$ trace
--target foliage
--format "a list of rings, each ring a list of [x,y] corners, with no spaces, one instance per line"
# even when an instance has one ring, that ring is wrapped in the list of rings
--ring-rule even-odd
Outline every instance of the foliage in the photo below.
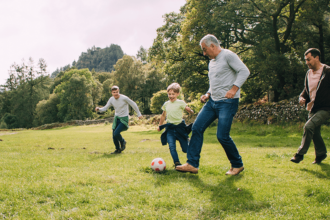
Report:
[[[1,125],[3,126],[7,126],[5,127],[9,129],[15,128],[18,128],[19,126],[19,124],[17,116],[14,115],[9,113],[5,113],[3,117],[1,119],[1,123],[5,123]]]
[[[51,75],[52,78],[54,78],[61,72],[66,72],[64,71],[71,69],[69,68],[75,67],[78,69],[88,68],[90,71],[95,72],[110,72],[114,69],[113,66],[117,61],[118,59],[122,58],[124,54],[120,46],[119,45],[111,44],[110,47],[102,48],[93,46],[92,48],[88,49],[87,48],[87,52],[82,52],[80,56],[79,57],[78,61],[73,61],[72,65],[69,64],[63,67],[59,68],[56,69]]]
[[[55,88],[55,92],[60,100],[60,104],[57,105],[58,109],[58,118],[62,121],[77,120],[81,120],[92,116],[93,102],[93,87],[96,86],[91,73],[88,69],[76,70],[78,69],[72,69],[64,74],[62,78],[62,83]]]
[[[158,114],[162,113],[162,109],[161,108],[166,101],[168,101],[168,95],[166,90],[161,90],[154,94],[152,98],[151,99],[151,104],[150,108],[152,113],[154,114]]]
[[[50,95],[48,100],[43,100],[38,103],[36,107],[36,116],[35,118],[34,125],[39,126],[44,124],[48,124],[60,121],[58,117],[58,110],[57,105],[61,104],[60,103],[60,100],[58,96],[58,95],[53,93],[53,94]]]
[[[115,66],[114,79],[114,84],[120,87],[120,93],[126,95],[134,101],[142,106],[142,109],[139,109],[144,113],[150,113],[149,107],[150,105],[150,99],[152,96],[152,94],[158,91],[164,87],[163,81],[164,77],[159,71],[150,64],[143,65],[142,62],[133,57],[125,55],[122,59],[118,60]]]
[[[200,93],[198,94],[194,97],[193,98],[187,105],[193,110],[195,114],[198,114],[204,105],[205,104],[200,101],[200,97],[202,96],[202,93]]]
[[[94,77],[101,83],[103,84],[106,80],[111,79],[113,79],[114,75],[114,73],[113,72],[109,73],[111,72],[97,72]]]
[[[6,90],[3,94],[4,101],[8,106],[2,106],[2,115],[6,112],[14,115],[18,118],[18,122],[16,126],[28,128],[33,126],[33,122],[35,115],[35,111],[36,105],[39,101],[48,97],[49,93],[49,88],[51,83],[46,70],[47,65],[44,59],[40,59],[36,67],[32,58],[30,58],[28,64],[23,60],[23,64],[17,64],[15,63],[11,66],[9,78],[4,86]]]
[[[325,56],[325,60],[330,60],[327,58],[329,43],[324,39],[330,39],[329,22],[329,0],[323,0],[294,0],[265,2],[264,0],[244,1],[238,0],[222,1],[212,0],[207,2],[200,0],[189,0],[179,13],[169,13],[164,16],[165,25],[157,29],[157,36],[149,52],[149,59],[153,62],[157,63],[164,73],[168,75],[170,81],[176,81],[183,85],[185,90],[191,94],[200,92],[204,94],[208,87],[207,70],[208,58],[203,56],[199,43],[200,39],[207,34],[214,34],[221,42],[222,47],[229,49],[237,53],[250,70],[251,74],[249,78],[242,88],[245,93],[247,102],[260,98],[269,93],[274,94],[274,102],[300,94],[305,74],[305,69],[303,53],[309,47],[319,47]]]
[[[122,58],[124,54],[120,46],[119,45],[111,44],[110,47],[107,47],[103,49],[94,46],[90,49],[87,50],[87,53],[85,52],[82,53],[79,58],[75,65],[78,69],[88,68],[90,70],[95,69],[96,72],[110,72],[114,70],[113,66],[118,60]]]
[[[0,123],[0,129],[7,129],[8,128],[6,123],[3,121],[1,122]]]
[[[146,49],[142,46],[140,46],[140,48],[136,56],[138,60],[139,59],[142,63],[147,63],[148,57],[148,53],[147,49]]]

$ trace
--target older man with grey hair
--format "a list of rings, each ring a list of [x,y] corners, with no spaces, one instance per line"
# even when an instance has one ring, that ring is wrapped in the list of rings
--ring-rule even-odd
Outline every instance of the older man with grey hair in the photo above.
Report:
[[[231,169],[225,174],[230,175],[236,175],[244,170],[243,163],[236,146],[234,142],[230,136],[230,132],[233,118],[237,111],[240,94],[240,88],[249,76],[250,72],[246,66],[235,53],[227,49],[222,49],[217,38],[213,35],[208,34],[201,39],[200,43],[204,56],[207,56],[211,59],[209,65],[209,89],[206,94],[201,97],[201,102],[205,102],[209,100],[204,106],[198,115],[192,127],[192,134],[189,146],[187,152],[187,163],[181,166],[177,166],[175,170],[182,172],[198,173],[199,163],[201,150],[203,143],[203,135],[205,130],[214,120],[218,119],[217,134],[218,141],[221,143],[231,164]]]

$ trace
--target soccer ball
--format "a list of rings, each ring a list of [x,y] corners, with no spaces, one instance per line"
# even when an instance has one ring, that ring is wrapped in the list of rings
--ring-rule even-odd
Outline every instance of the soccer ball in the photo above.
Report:
[[[161,158],[154,158],[156,159],[152,160],[151,165],[151,167],[154,171],[159,172],[164,171],[166,169],[166,165],[165,161]]]

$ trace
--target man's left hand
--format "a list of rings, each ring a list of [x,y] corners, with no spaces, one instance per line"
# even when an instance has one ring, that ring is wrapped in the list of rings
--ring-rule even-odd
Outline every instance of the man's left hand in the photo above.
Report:
[[[144,116],[141,116],[137,118],[141,119],[144,118],[142,117]]]
[[[239,88],[238,87],[234,85],[230,90],[226,93],[225,98],[231,99],[234,98],[235,95]]]

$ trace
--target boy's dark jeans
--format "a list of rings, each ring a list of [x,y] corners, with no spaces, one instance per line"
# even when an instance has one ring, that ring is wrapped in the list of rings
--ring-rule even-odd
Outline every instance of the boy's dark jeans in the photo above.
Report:
[[[310,112],[308,121],[305,124],[304,129],[304,133],[302,139],[301,145],[299,148],[297,154],[302,155],[306,154],[309,148],[311,141],[313,140],[315,148],[315,152],[316,156],[321,156],[327,153],[327,150],[324,142],[321,136],[321,125],[325,122],[330,118],[330,111],[322,110],[320,110],[315,113],[311,113]]]
[[[169,147],[172,158],[174,163],[176,162],[180,162],[176,149],[176,140],[179,140],[182,150],[185,154],[187,151],[188,143],[188,139],[184,140],[181,139],[183,138],[178,138],[177,133],[175,129],[168,128],[167,131],[167,140]]]
[[[122,122],[121,124],[120,119],[117,119],[116,127],[113,131],[113,141],[117,150],[120,150],[120,143],[123,143],[124,141],[124,140],[120,133],[126,129],[126,127]]]

